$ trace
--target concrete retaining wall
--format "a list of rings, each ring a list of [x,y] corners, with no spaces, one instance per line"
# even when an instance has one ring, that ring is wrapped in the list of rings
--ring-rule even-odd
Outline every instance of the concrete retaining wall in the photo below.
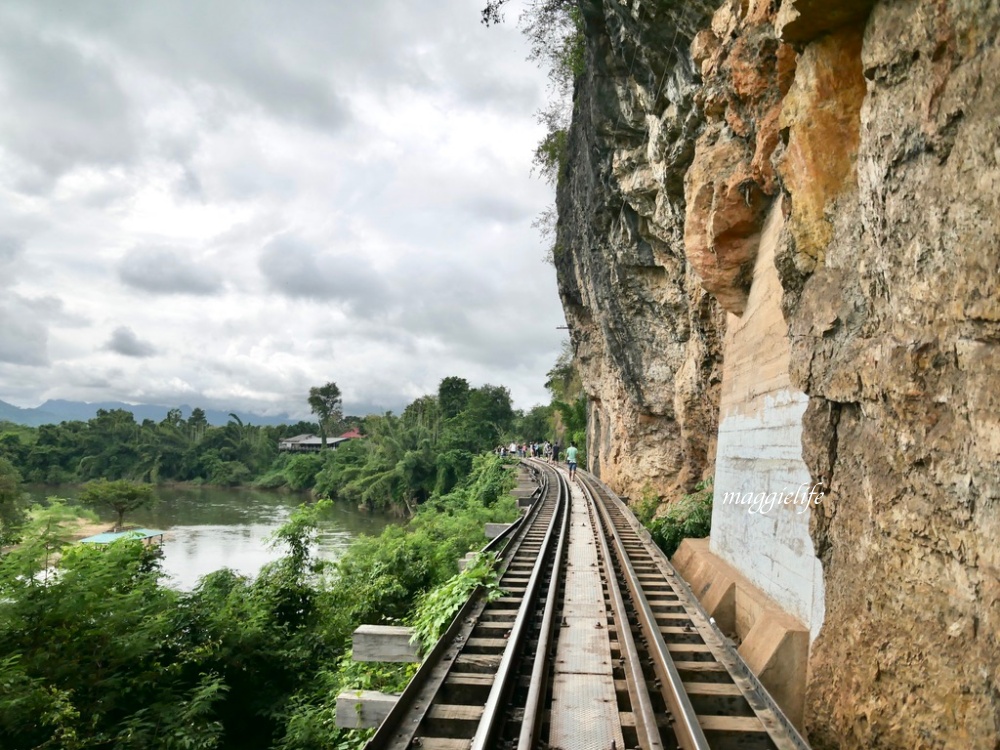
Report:
[[[729,562],[788,613],[804,622],[814,640],[822,624],[824,611],[822,570],[809,535],[810,506],[818,498],[801,455],[802,417],[809,399],[790,385],[788,330],[780,309],[781,288],[773,258],[782,223],[780,206],[776,204],[763,233],[747,307],[742,317],[730,315],[724,349],[724,361],[710,551]]]

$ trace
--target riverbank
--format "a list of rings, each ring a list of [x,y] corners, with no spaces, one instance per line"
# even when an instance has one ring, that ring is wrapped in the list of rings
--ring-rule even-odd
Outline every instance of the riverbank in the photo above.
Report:
[[[142,527],[167,531],[169,535],[164,538],[162,567],[174,588],[191,591],[203,576],[224,567],[246,576],[255,576],[263,566],[279,558],[283,549],[272,546],[272,534],[287,521],[298,506],[310,502],[305,494],[238,488],[220,488],[201,485],[174,486],[156,485],[153,490],[157,501],[146,507],[127,512],[124,519],[126,527]],[[375,513],[360,513],[351,505],[335,504],[319,520],[317,555],[327,559],[338,559],[353,539],[363,534],[377,536],[386,526],[398,524],[398,520]],[[100,515],[83,522],[64,517],[62,536],[69,541],[75,541],[114,527],[115,513],[98,509]],[[51,496],[65,497],[68,505],[77,503],[79,485],[44,486],[24,485],[32,501],[44,507]]]
[[[70,523],[67,527],[67,541],[76,541],[105,532],[114,530],[114,525],[101,521],[96,522],[89,519],[81,518],[74,523]]]

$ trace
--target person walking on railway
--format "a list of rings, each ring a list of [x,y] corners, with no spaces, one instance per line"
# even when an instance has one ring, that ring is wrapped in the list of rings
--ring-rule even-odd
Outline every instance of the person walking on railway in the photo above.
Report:
[[[572,442],[566,453],[569,472],[569,477],[572,482],[576,477],[577,459],[577,455],[578,451],[573,442]]]

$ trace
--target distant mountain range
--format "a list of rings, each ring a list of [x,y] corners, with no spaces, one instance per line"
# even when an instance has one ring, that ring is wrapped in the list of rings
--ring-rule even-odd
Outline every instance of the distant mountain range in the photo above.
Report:
[[[149,419],[159,422],[163,420],[171,408],[179,408],[186,420],[190,415],[192,407],[185,405],[171,407],[159,405],[129,404],[122,402],[109,402],[91,403],[63,400],[49,400],[35,408],[22,408],[0,401],[0,420],[28,426],[38,426],[44,424],[57,424],[64,421],[86,421],[96,416],[96,412],[100,409],[110,410],[121,409],[132,412],[137,422]],[[291,424],[300,421],[285,414],[265,416],[244,412],[204,409],[208,422],[213,425],[223,425],[230,421],[230,413],[234,413],[245,423],[257,425],[268,425]]]

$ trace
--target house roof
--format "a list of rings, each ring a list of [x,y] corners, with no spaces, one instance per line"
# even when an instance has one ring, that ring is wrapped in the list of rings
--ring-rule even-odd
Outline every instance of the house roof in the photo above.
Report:
[[[283,438],[280,442],[284,443],[307,444],[320,444],[322,441],[321,437],[311,434],[302,434],[293,437]]]
[[[303,434],[290,437],[279,439],[279,445],[318,446],[322,446],[322,437],[312,434]],[[350,439],[360,438],[364,436],[355,428],[337,437],[329,437],[327,440],[327,445],[332,446]]]

